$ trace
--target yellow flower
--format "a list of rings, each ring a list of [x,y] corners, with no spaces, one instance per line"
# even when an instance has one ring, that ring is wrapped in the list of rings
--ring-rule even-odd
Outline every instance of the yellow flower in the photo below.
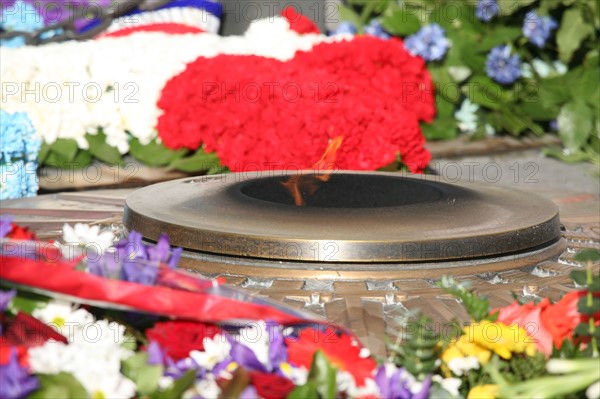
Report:
[[[464,329],[469,341],[492,351],[505,359],[510,359],[513,353],[525,353],[530,356],[536,355],[536,344],[532,342],[526,330],[516,324],[509,326],[499,322],[492,322],[488,320],[482,320],[481,322],[472,324]]]
[[[467,395],[467,399],[495,399],[499,393],[499,385],[488,384],[486,385],[479,385],[472,388]]]

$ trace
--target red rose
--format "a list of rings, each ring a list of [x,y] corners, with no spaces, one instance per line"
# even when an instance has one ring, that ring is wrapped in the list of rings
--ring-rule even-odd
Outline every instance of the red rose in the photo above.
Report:
[[[145,331],[149,341],[155,340],[165,350],[167,355],[176,361],[188,357],[189,353],[194,350],[204,351],[203,338],[212,338],[222,331],[218,326],[214,325],[195,322],[181,321],[168,321],[166,322],[158,322],[151,328]]]
[[[293,390],[295,386],[292,381],[284,377],[273,374],[262,373],[258,372],[252,372],[250,375],[251,383],[256,390],[259,397],[266,399],[284,399]]]

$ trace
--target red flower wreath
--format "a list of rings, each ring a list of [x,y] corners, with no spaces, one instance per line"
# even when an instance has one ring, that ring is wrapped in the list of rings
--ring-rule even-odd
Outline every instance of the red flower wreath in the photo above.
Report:
[[[189,64],[186,70],[167,83],[158,104],[164,111],[158,122],[159,136],[167,147],[197,149],[202,145],[207,152],[216,151],[221,161],[233,171],[280,169],[305,169],[319,159],[331,139],[341,135],[345,139],[337,155],[337,167],[341,169],[373,170],[392,163],[400,152],[402,161],[413,172],[423,171],[431,157],[424,147],[425,142],[418,121],[431,121],[435,114],[433,83],[422,59],[410,55],[398,38],[386,41],[370,36],[359,36],[350,41],[319,44],[309,52],[299,52],[288,62],[254,56],[240,56],[222,55],[212,58],[201,57]]]

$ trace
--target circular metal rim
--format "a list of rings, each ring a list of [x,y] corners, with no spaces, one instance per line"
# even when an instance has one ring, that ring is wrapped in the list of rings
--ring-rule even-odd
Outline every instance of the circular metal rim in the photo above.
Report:
[[[525,251],[551,244],[560,238],[560,225],[557,207],[552,202],[524,192],[489,184],[476,183],[450,184],[441,182],[434,176],[408,176],[394,173],[345,171],[336,173],[385,176],[391,176],[421,184],[432,184],[447,191],[440,200],[429,203],[380,208],[345,209],[292,207],[239,196],[234,188],[257,179],[290,176],[285,172],[270,172],[266,174],[228,174],[175,180],[142,188],[127,197],[124,216],[126,228],[139,231],[149,240],[157,240],[161,233],[168,233],[173,245],[208,253],[229,255],[239,257],[308,262],[341,263],[405,263],[447,260],[475,259]],[[453,197],[458,191],[468,195]],[[412,230],[416,226],[421,230]]]

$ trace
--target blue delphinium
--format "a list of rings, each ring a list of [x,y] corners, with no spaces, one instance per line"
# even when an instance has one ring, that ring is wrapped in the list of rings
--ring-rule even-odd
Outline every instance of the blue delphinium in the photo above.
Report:
[[[41,145],[41,140],[36,134],[31,122],[26,113],[20,112],[11,114],[0,109],[0,141],[2,145],[0,152],[0,199],[10,199],[35,196],[38,188],[37,169],[37,160]]]
[[[540,48],[543,47],[550,36],[552,30],[556,29],[558,26],[557,22],[550,16],[539,16],[534,9],[526,14],[522,30],[524,36],[528,38],[530,42]]]
[[[477,18],[485,22],[489,22],[494,16],[498,15],[499,11],[499,6],[496,0],[480,0],[476,7],[476,14]]]
[[[444,29],[436,23],[432,23],[423,27],[416,33],[407,37],[405,40],[404,44],[408,51],[413,55],[420,56],[427,61],[437,61],[443,58],[450,46],[450,43],[446,37]]]
[[[511,47],[502,45],[492,49],[487,58],[485,70],[487,75],[498,82],[504,84],[508,84],[512,83],[521,77],[521,62],[519,54],[511,55]]]
[[[357,33],[357,30],[354,24],[348,21],[342,21],[338,26],[336,30],[331,33],[331,35],[349,34],[353,35]]]
[[[378,37],[386,40],[391,38],[391,35],[384,30],[380,23],[377,19],[373,19],[368,23],[370,24],[366,25],[364,30],[366,34]]]

